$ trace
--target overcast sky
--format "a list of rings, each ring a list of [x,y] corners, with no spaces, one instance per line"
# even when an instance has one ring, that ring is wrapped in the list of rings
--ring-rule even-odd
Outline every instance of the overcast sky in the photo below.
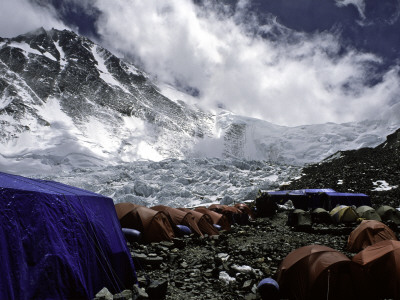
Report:
[[[315,123],[357,121],[378,116],[380,112],[399,101],[400,83],[397,66],[392,66],[377,84],[370,85],[375,66],[381,62],[380,57],[354,49],[344,51],[338,35],[327,32],[317,32],[313,34],[295,32],[281,25],[273,17],[261,24],[256,17],[249,12],[247,1],[240,1],[235,14],[215,7],[201,8],[186,0],[87,0],[85,7],[89,13],[95,7],[101,14],[95,25],[103,45],[118,54],[132,57],[160,81],[175,83],[197,90],[200,104],[211,109],[219,105],[239,114],[263,119],[278,124],[291,126]],[[0,15],[0,37],[10,37],[42,26],[47,29],[67,27],[58,19],[56,10],[31,4],[26,0],[2,0]],[[360,20],[364,18],[364,5],[362,0],[341,0],[336,3],[341,6],[356,5]],[[72,2],[79,3],[79,0],[66,0],[65,3]]]

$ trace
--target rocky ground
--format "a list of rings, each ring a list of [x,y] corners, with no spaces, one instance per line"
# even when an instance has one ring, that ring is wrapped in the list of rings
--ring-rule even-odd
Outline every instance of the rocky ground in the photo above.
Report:
[[[322,244],[340,251],[350,258],[353,254],[345,250],[348,234],[357,226],[315,225],[309,230],[299,230],[286,225],[287,217],[287,211],[282,211],[272,218],[262,218],[252,221],[249,225],[235,226],[229,231],[223,232],[219,235],[203,238],[189,237],[177,239],[173,242],[164,242],[147,245],[133,243],[129,244],[130,250],[134,259],[140,285],[145,288],[148,283],[147,278],[154,282],[150,286],[166,287],[167,291],[164,299],[211,299],[260,299],[256,288],[261,279],[268,277],[276,278],[276,272],[282,260],[294,249],[311,244]],[[147,290],[151,294],[151,288]],[[159,299],[158,295],[153,299]]]
[[[133,243],[129,245],[135,264],[140,285],[142,294],[139,298],[164,299],[205,299],[209,300],[230,299],[260,299],[256,288],[261,279],[268,277],[276,278],[278,268],[283,259],[293,250],[311,244],[321,244],[337,250],[351,258],[354,254],[346,252],[347,235],[358,225],[314,225],[307,230],[301,230],[286,226],[288,211],[281,211],[271,218],[259,218],[244,226],[235,226],[229,231],[216,236],[203,238],[189,237],[177,239],[172,242],[164,242],[147,245]],[[360,192],[371,196],[372,207],[376,208],[383,204],[398,207],[400,196],[400,159],[400,129],[388,136],[386,142],[375,148],[368,148],[340,152],[320,163],[303,168],[303,175],[285,188],[287,189],[332,188],[339,192]],[[377,181],[385,181],[390,188],[378,190],[376,185]],[[165,297],[156,296],[157,290],[167,289]],[[114,299],[131,299],[127,297],[114,295]],[[399,237],[399,229],[395,232]]]

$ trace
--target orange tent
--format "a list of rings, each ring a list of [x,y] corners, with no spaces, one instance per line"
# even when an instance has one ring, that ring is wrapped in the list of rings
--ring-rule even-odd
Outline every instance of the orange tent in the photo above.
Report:
[[[187,208],[177,208],[180,210],[186,212],[190,212],[192,213],[199,228],[203,234],[213,235],[217,235],[219,234],[218,230],[212,225],[214,224],[210,216]]]
[[[381,222],[373,220],[363,220],[358,227],[353,230],[348,237],[347,246],[348,251],[354,252],[358,252],[371,245],[383,240],[398,240],[394,232],[387,226]]]
[[[159,242],[165,240],[170,240],[174,238],[174,234],[173,229],[167,217],[163,212],[159,212],[146,207],[130,203],[119,203],[115,205],[118,218],[122,227],[135,229],[139,231],[143,234],[144,241],[148,243],[155,242]]]
[[[400,241],[388,240],[383,240],[372,245],[366,248],[354,256],[352,260],[362,266],[367,274],[370,278],[370,282],[368,283],[373,289],[378,299],[400,299]]]
[[[278,282],[283,298],[302,300],[309,300],[332,299],[341,300],[368,299],[368,293],[361,290],[361,282],[357,281],[362,278],[361,268],[351,261],[348,257],[334,249],[320,245],[309,245],[297,249],[289,253],[282,262],[278,270]]]
[[[247,214],[248,214],[251,219],[254,219],[254,215],[252,211],[249,206],[243,203],[238,203],[234,205],[236,206],[235,207],[239,209],[243,212]]]
[[[241,212],[238,208],[231,206],[219,204],[213,204],[209,206],[208,209],[215,211],[222,214],[228,212],[234,214],[240,214]]]
[[[231,229],[231,225],[227,217],[224,215],[211,210],[204,207],[198,207],[193,210],[204,214],[208,215],[211,217],[213,224],[215,224],[220,225],[223,230],[229,230]]]
[[[239,221],[240,221],[243,215],[243,212],[239,209],[233,206],[224,205],[220,204],[213,204],[208,207],[208,209],[224,215],[228,220],[231,225],[235,223],[235,222],[240,223]]]
[[[176,208],[174,208],[162,205],[158,205],[150,208],[157,211],[162,211],[167,215],[168,215],[172,224],[177,225],[183,225],[187,226],[195,233],[201,236],[203,236],[203,234],[197,224],[195,218],[192,213],[193,212],[185,212]]]

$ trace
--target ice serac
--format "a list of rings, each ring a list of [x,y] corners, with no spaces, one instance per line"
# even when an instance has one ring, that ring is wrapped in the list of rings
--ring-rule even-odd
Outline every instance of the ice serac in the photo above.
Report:
[[[148,75],[126,60],[119,58],[106,49],[86,38],[67,30],[47,30],[41,29],[13,38],[0,39],[0,165],[3,171],[22,174],[58,172],[77,168],[113,165],[140,160],[159,161],[168,158],[216,157],[220,158],[258,160],[301,165],[305,163],[318,161],[338,151],[376,145],[382,142],[385,136],[400,126],[398,114],[383,116],[378,120],[344,124],[327,124],[292,127],[278,126],[265,121],[236,115],[222,109],[216,112],[206,111],[196,104],[199,99],[170,88],[168,92]]]

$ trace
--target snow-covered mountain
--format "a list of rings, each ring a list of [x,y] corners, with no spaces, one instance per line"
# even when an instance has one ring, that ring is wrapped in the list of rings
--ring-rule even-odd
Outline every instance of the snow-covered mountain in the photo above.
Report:
[[[377,114],[377,119],[354,123],[338,124],[331,123],[293,127],[278,126],[262,120],[236,115],[223,109],[213,112],[202,109],[196,103],[196,98],[181,92],[170,86],[159,84],[132,64],[118,57],[86,38],[66,30],[47,30],[41,29],[13,38],[0,38],[0,169],[7,172],[23,174],[54,174],[80,167],[107,167],[142,160],[160,161],[164,159],[190,159],[211,157],[224,159],[261,160],[274,163],[298,165],[319,161],[337,151],[379,145],[387,135],[400,127],[400,105],[395,106],[389,111]]]

